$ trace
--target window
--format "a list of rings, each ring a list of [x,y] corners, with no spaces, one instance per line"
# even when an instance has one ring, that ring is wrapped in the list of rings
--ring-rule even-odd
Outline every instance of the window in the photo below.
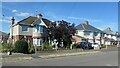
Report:
[[[88,35],[86,36],[90,35],[90,32],[84,32],[84,35]]]
[[[33,39],[33,44],[34,44],[38,46],[42,45],[43,43],[43,39]]]
[[[43,33],[43,27],[38,25],[35,25],[34,28],[34,32]]]
[[[40,27],[40,33],[43,33],[43,27]]]
[[[28,31],[28,26],[22,25],[22,31]]]
[[[77,29],[76,34],[78,34],[78,30]]]
[[[43,41],[42,39],[37,39],[37,45],[42,45]]]

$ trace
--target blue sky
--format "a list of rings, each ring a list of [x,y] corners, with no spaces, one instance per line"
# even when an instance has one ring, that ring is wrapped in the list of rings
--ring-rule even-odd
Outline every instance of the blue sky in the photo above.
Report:
[[[9,27],[11,24],[11,17],[13,16],[15,17],[15,21],[16,23],[21,20],[29,16],[35,16],[40,13],[42,14],[44,18],[46,18],[50,20],[56,21],[61,20],[65,20],[71,23],[75,23],[77,25],[85,21],[86,20],[88,20],[90,25],[92,25],[102,30],[108,27],[111,27],[113,31],[118,31],[118,3],[116,2],[3,2],[1,7],[2,7],[2,14],[4,14],[4,17],[2,17],[3,21],[0,20],[0,21],[2,24],[2,29],[0,28],[1,30],[5,32],[9,32]]]

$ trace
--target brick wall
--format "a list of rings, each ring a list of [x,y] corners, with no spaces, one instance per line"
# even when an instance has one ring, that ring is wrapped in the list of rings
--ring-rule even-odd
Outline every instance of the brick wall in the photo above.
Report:
[[[28,41],[29,39],[29,43],[32,44],[33,44],[33,41],[32,36],[26,36],[26,39],[25,39],[23,35],[15,35],[17,36],[13,36],[13,45],[16,41],[20,40],[27,40]]]

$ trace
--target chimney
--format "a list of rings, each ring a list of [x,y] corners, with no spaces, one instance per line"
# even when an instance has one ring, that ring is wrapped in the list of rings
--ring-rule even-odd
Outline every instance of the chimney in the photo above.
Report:
[[[37,17],[38,19],[42,19],[42,14],[38,14]]]
[[[82,24],[88,25],[89,24],[88,21],[84,21],[84,23]]]
[[[107,30],[111,31],[111,28],[109,27],[108,26]]]
[[[13,25],[15,21],[14,17],[12,17],[11,21],[12,19],[12,25]]]

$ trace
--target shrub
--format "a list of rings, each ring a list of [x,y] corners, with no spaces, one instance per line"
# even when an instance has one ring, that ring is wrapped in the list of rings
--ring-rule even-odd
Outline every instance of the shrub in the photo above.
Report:
[[[106,45],[102,44],[101,47],[102,48],[106,48]]]
[[[19,53],[28,53],[28,43],[24,40],[19,40],[17,41],[16,41],[14,45],[15,47],[15,51]]]
[[[9,45],[6,43],[2,43],[1,49],[2,47],[2,52],[8,52],[9,49]]]
[[[34,46],[30,45],[28,47],[28,51],[31,55],[31,53],[35,53],[35,51]]]
[[[49,45],[48,41],[47,43],[46,41],[43,45],[43,49],[52,49],[52,45]]]

